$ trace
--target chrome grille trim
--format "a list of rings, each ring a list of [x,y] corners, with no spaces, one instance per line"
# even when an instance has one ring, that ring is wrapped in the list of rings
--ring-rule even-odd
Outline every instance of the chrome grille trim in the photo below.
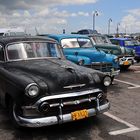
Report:
[[[86,99],[80,99],[72,101],[62,102],[63,106],[77,105],[80,104],[93,101],[94,100],[96,100],[96,97],[90,97]],[[50,107],[57,107],[61,104],[57,103],[53,103],[55,104],[50,104]]]
[[[92,62],[91,68],[102,71],[108,71],[112,69],[113,67],[112,63],[100,62]]]
[[[80,87],[80,88],[86,85],[87,84],[79,84],[75,85],[71,85],[62,87],[65,89],[70,89],[78,87]]]
[[[69,98],[78,97],[91,94],[94,93],[102,92],[101,93],[103,92],[99,89],[90,89],[88,90],[82,91],[70,93],[57,95],[47,96],[40,99],[33,105],[36,106],[37,106],[41,103],[48,100],[56,99],[60,99]]]

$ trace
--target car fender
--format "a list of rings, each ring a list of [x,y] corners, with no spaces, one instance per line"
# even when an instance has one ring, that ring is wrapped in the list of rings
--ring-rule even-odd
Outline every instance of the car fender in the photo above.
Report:
[[[0,68],[0,76],[2,80],[3,78],[4,83],[6,86],[7,87],[3,89],[0,95],[1,96],[0,98],[2,98],[2,101],[5,97],[7,93],[8,94],[15,100],[20,102],[20,98],[21,100],[23,93],[22,95],[22,90],[23,92],[25,88],[28,84],[33,83],[33,80],[27,77],[24,78],[19,76],[20,75],[17,75],[3,68]]]
[[[84,61],[84,65],[91,64],[91,62],[90,58],[83,56],[70,55],[66,55],[67,60],[69,60],[77,64],[78,64],[78,61],[79,63],[82,59]]]

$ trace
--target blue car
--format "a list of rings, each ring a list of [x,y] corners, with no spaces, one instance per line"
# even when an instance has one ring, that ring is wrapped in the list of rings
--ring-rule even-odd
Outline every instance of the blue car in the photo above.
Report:
[[[112,78],[113,79],[115,75],[118,75],[120,71],[119,68],[118,61],[118,57],[114,55],[110,54],[107,54],[102,51],[98,50],[93,46],[92,42],[88,36],[80,35],[72,35],[74,34],[68,35],[64,34],[60,35],[56,35],[47,34],[41,36],[47,36],[54,39],[58,41],[63,48],[64,53],[67,59],[79,65],[83,65],[87,67],[102,71],[103,72],[107,75],[111,76]]]
[[[123,46],[129,48],[134,49],[136,54],[135,56],[135,60],[138,62],[140,62],[140,43],[136,40],[128,38],[112,38],[110,39],[112,43],[113,44]]]

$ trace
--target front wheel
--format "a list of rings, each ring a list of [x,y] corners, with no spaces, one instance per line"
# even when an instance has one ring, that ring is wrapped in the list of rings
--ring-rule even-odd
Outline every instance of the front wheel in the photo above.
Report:
[[[113,84],[114,78],[116,77],[112,76],[111,79],[111,84]]]
[[[132,65],[125,65],[127,66],[124,65],[119,67],[121,68],[119,69],[124,70],[128,70],[128,68]]]

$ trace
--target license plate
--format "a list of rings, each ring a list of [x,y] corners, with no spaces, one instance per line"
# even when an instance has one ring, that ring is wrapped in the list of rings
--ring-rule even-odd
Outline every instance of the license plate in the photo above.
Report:
[[[88,112],[85,108],[84,110],[74,111],[76,112],[71,112],[72,121],[73,120],[78,120],[83,119],[88,117]]]
[[[129,65],[129,63],[130,62],[126,61],[122,64],[127,65]]]

